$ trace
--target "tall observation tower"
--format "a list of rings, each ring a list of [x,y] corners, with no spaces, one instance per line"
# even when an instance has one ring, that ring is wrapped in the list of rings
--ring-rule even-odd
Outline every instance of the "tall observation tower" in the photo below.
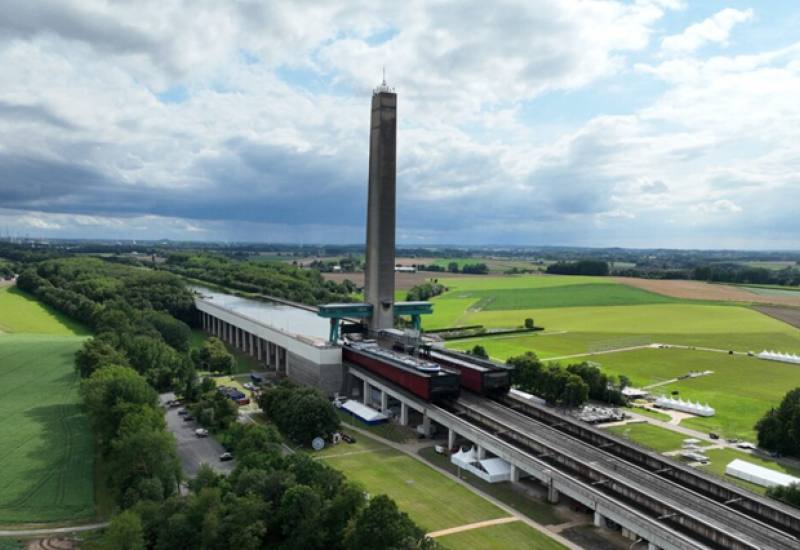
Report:
[[[372,92],[371,123],[366,248],[365,301],[373,305],[373,312],[368,326],[373,330],[394,328],[395,254],[396,190],[396,172],[397,96],[393,89],[387,86],[384,73],[383,83]]]

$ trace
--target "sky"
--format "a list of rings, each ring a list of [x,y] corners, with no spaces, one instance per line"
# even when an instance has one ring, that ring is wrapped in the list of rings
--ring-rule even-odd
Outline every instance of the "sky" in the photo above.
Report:
[[[349,244],[364,243],[371,94],[386,67],[386,80],[398,93],[398,243],[409,245],[554,245],[695,248],[800,249],[800,6],[796,1],[638,0],[408,0],[404,1],[342,0],[275,2],[264,0],[80,0],[0,0],[0,230],[47,238],[155,239]]]

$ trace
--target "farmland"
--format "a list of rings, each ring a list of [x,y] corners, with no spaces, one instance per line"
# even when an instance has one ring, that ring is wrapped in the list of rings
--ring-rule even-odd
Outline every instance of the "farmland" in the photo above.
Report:
[[[83,342],[84,338],[72,336],[4,334],[0,336],[0,437],[3,443],[0,456],[0,523],[42,522],[85,519],[94,515],[93,473],[94,451],[93,437],[78,405],[78,378],[72,367],[74,354]]]
[[[48,306],[37,301],[27,294],[12,286],[0,288],[0,332],[49,334],[60,335],[88,334],[86,328]]]
[[[458,291],[451,294],[455,299],[471,298],[479,302],[481,311],[496,311],[557,308],[577,306],[592,307],[672,303],[680,302],[677,299],[623,285],[596,284],[590,284],[536,288],[530,289],[498,289],[492,290]]]

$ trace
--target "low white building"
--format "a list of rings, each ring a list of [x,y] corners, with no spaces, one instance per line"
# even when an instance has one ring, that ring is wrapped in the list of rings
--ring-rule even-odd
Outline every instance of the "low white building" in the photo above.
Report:
[[[726,474],[764,487],[787,486],[797,483],[800,483],[800,479],[783,473],[759,466],[743,460],[736,459],[727,465],[726,470]]]

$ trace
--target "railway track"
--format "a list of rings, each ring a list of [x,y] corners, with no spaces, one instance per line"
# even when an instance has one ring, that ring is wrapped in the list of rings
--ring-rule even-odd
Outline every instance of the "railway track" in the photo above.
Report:
[[[603,486],[611,493],[638,494],[643,499],[657,500],[659,508],[671,511],[659,518],[670,523],[683,532],[693,532],[699,526],[705,526],[715,534],[702,542],[707,545],[710,539],[723,548],[748,548],[754,550],[798,550],[800,542],[793,536],[701,494],[695,493],[684,487],[583,441],[500,404],[476,396],[463,394],[454,407],[479,418],[490,420],[526,436],[537,442],[550,451],[543,454],[553,466],[568,469],[584,466],[590,467],[600,479],[590,482],[596,486]]]

